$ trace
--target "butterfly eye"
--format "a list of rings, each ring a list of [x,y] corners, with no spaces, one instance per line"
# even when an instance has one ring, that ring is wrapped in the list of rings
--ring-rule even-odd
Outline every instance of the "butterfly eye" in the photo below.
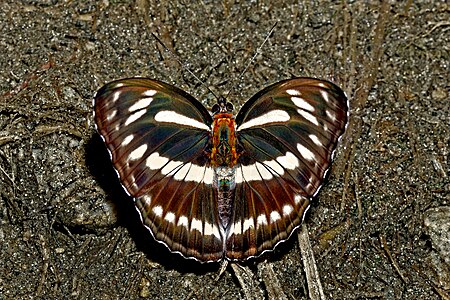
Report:
[[[335,148],[346,127],[348,119],[348,105],[346,96],[340,88],[327,81],[310,78],[296,78],[275,83],[260,91],[243,105],[236,117],[232,116],[233,105],[221,97],[212,108],[214,119],[201,103],[185,92],[171,85],[151,79],[131,78],[108,83],[98,91],[94,99],[94,115],[96,127],[107,147],[114,167],[124,188],[133,199],[144,225],[156,240],[164,244],[172,251],[203,262],[227,260],[244,260],[274,249],[276,245],[288,238],[301,223],[311,200],[318,192],[330,167]]]
[[[212,108],[211,109],[212,113],[215,114],[219,113],[220,111],[220,105],[218,104],[214,104]]]
[[[232,112],[234,109],[234,107],[232,103],[228,102],[226,104],[226,108],[227,112]]]

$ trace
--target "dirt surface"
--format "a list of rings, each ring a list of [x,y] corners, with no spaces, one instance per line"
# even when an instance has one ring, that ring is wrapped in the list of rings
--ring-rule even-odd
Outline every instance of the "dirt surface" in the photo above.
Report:
[[[114,79],[140,75],[165,81],[184,89],[208,106],[214,103],[214,97],[165,52],[150,34],[155,32],[171,50],[218,95],[233,89],[230,99],[238,108],[252,95],[270,83],[295,76],[312,76],[334,81],[346,91],[351,103],[351,122],[338,151],[328,182],[314,201],[305,220],[321,277],[325,296],[329,299],[448,299],[450,293],[448,251],[440,251],[439,237],[448,242],[439,220],[447,218],[449,210],[450,92],[450,8],[445,1],[414,1],[383,3],[376,1],[315,1],[302,4],[277,1],[197,1],[194,5],[185,0],[180,3],[114,0],[107,1],[2,0],[0,8],[0,299],[113,299],[134,298],[169,299],[234,299],[249,298],[308,299],[308,291],[296,237],[278,247],[274,253],[244,264],[247,268],[231,267],[217,280],[218,264],[203,265],[180,257],[154,241],[141,225],[138,216],[114,175],[105,150],[92,124],[92,96],[103,84]],[[239,76],[276,21],[277,27],[243,76]]]

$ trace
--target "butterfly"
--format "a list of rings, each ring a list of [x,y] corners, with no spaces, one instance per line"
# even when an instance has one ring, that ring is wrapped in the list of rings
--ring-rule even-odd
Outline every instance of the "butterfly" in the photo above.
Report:
[[[160,81],[146,78],[127,78],[107,83],[94,96],[94,117],[97,130],[107,147],[114,167],[124,189],[132,198],[143,223],[156,240],[164,244],[173,252],[203,262],[244,260],[274,249],[277,244],[286,240],[301,223],[313,197],[317,194],[329,169],[337,143],[344,132],[348,121],[348,101],[344,92],[336,85],[328,81],[311,78],[301,77],[281,81],[268,86],[249,99],[234,118],[232,104],[221,97],[210,112],[195,98],[177,87]]]

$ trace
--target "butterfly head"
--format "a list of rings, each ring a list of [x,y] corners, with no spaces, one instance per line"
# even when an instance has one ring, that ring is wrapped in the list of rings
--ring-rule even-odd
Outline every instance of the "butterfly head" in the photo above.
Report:
[[[211,110],[212,110],[213,115],[215,115],[221,113],[232,113],[232,112],[234,108],[233,104],[229,102],[222,96],[220,96],[218,100],[218,103],[214,104],[214,105]]]

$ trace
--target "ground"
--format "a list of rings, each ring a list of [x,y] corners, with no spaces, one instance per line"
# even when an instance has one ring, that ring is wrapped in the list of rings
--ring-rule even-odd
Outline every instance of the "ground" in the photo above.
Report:
[[[186,71],[186,66],[217,94],[229,95],[229,99],[238,108],[252,95],[271,83],[295,76],[310,76],[331,80],[343,88],[349,97],[351,109],[350,123],[341,143],[327,183],[315,199],[305,219],[326,299],[450,299],[449,242],[450,170],[450,80],[449,30],[450,8],[446,1],[316,1],[301,3],[294,1],[206,1],[190,2],[105,0],[101,1],[3,0],[0,5],[0,299],[46,298],[103,299],[139,298],[162,299],[232,299],[251,298],[308,299],[308,289],[297,239],[293,237],[269,255],[244,263],[242,267],[231,266],[218,278],[218,264],[200,264],[180,257],[154,241],[142,227],[131,201],[123,192],[113,172],[104,147],[93,126],[92,97],[103,84],[111,80],[139,75],[162,80],[182,88],[210,107],[216,99]],[[151,33],[158,35],[167,47],[177,54],[184,67],[155,41]],[[267,42],[258,50],[274,23],[276,27]]]

